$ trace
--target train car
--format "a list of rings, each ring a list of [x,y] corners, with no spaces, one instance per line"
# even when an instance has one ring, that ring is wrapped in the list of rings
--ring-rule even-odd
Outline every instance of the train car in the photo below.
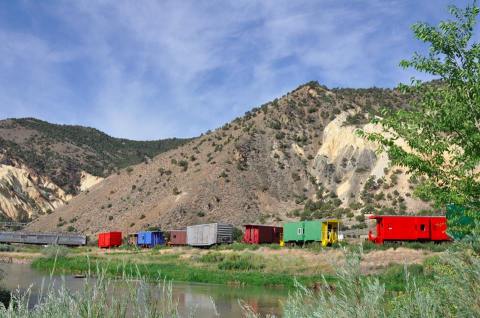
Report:
[[[101,248],[107,248],[118,247],[122,245],[122,232],[118,232],[112,231],[114,232],[107,232],[99,233],[98,236],[98,247]]]
[[[208,224],[202,224],[190,226],[187,227],[187,245],[191,246],[202,247],[206,247],[218,244],[228,244],[233,242],[233,225],[229,224],[215,223]]]
[[[285,223],[283,226],[283,242],[286,244],[303,244],[313,242],[321,242],[322,246],[327,246],[338,242],[339,222],[337,219],[319,219],[321,220],[302,221]]]
[[[0,232],[0,243],[20,243],[24,244],[45,245],[54,245],[77,246],[81,246],[86,245],[87,241],[87,236],[80,234],[52,233],[28,232]]]
[[[165,240],[162,232],[160,231],[141,231],[143,232],[138,232],[137,241],[137,246],[141,247],[152,248],[158,245],[165,245]]]
[[[169,240],[168,244],[172,246],[178,246],[187,245],[187,230],[170,230],[169,233]]]
[[[382,244],[386,241],[430,241],[439,242],[452,240],[446,233],[447,227],[447,218],[444,216],[400,216],[384,215],[376,216],[372,215],[369,218],[376,221],[376,235],[374,236],[373,232],[369,230],[369,240],[377,244]]]
[[[249,244],[261,244],[276,243],[280,243],[282,236],[283,228],[278,226],[262,225],[256,224],[244,224],[245,230],[242,242]]]

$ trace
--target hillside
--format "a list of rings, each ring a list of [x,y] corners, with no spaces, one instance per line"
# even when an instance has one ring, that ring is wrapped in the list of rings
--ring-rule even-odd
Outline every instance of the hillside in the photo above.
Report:
[[[119,171],[72,200],[49,216],[42,217],[30,226],[31,230],[45,230],[78,231],[88,233],[117,229],[129,232],[150,227],[173,228],[195,223],[216,221],[229,222],[239,225],[245,222],[278,223],[286,219],[329,217],[341,217],[347,227],[366,227],[364,213],[409,213],[429,209],[428,203],[413,198],[412,193],[417,180],[408,177],[401,169],[390,167],[385,156],[376,154],[375,146],[356,136],[355,130],[360,127],[369,130],[379,129],[368,122],[381,106],[396,108],[407,106],[409,98],[394,90],[384,89],[329,89],[311,81],[282,97],[252,110],[222,127],[190,141],[180,147],[161,154],[151,160]]]
[[[81,191],[86,189],[118,169],[141,162],[184,143],[183,139],[170,139],[154,141],[134,141],[111,137],[95,129],[81,126],[57,125],[31,118],[23,119],[9,119],[0,121],[0,217],[17,220],[28,220],[34,218],[39,214],[49,213],[66,202]]]

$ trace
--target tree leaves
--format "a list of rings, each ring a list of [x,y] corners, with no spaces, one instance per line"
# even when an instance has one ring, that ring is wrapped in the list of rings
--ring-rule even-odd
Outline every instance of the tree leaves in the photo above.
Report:
[[[412,28],[415,36],[420,40],[430,45],[428,54],[415,53],[410,60],[401,61],[400,67],[409,68],[435,76],[437,80],[426,83],[413,79],[409,85],[402,84],[398,88],[404,93],[413,94],[417,97],[408,109],[395,111],[383,110],[382,117],[373,120],[384,128],[384,134],[362,133],[368,139],[377,142],[382,150],[387,152],[393,164],[405,167],[413,174],[426,176],[427,180],[418,192],[429,196],[439,207],[451,203],[466,205],[478,205],[480,201],[480,44],[472,42],[473,32],[480,9],[476,2],[464,9],[453,6],[448,8],[454,19],[441,22],[438,26],[432,26],[425,23],[416,23]]]

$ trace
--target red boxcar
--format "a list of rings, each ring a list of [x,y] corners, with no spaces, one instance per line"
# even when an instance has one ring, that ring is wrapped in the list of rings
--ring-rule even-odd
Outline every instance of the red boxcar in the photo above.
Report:
[[[368,218],[376,220],[376,236],[373,235],[372,231],[369,231],[369,240],[378,244],[381,244],[385,241],[448,241],[452,239],[446,234],[447,224],[447,219],[443,216],[395,216],[383,215],[381,216],[371,216]]]
[[[254,244],[271,243],[279,243],[281,239],[283,231],[283,227],[265,225],[247,224],[243,226],[245,226],[245,233],[243,239],[244,243]]]
[[[170,230],[169,233],[169,240],[168,244],[171,245],[186,245],[187,243],[187,231],[185,230]]]
[[[101,248],[108,248],[121,246],[122,242],[122,232],[105,232],[103,233],[99,233],[98,236],[98,247]]]

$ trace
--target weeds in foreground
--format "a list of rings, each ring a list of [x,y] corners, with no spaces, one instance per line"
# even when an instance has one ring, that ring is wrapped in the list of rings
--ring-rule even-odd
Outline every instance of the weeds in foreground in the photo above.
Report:
[[[172,284],[165,281],[158,281],[154,284],[139,277],[135,279],[125,277],[120,281],[107,278],[105,271],[97,267],[97,273],[94,279],[90,277],[85,279],[84,287],[76,293],[66,289],[64,281],[59,287],[54,284],[47,286],[42,286],[37,304],[31,309],[30,305],[31,291],[21,293],[17,291],[12,293],[12,297],[8,308],[0,304],[0,317],[17,318],[40,318],[101,317],[111,318],[124,317],[146,317],[150,318],[179,317],[177,306],[172,297]]]
[[[412,265],[408,267],[395,266],[378,276],[364,276],[360,266],[363,250],[343,249],[347,255],[345,265],[339,268],[333,280],[324,279],[315,290],[306,288],[299,283],[283,305],[283,316],[295,318],[318,317],[425,317],[480,317],[480,296],[477,292],[480,288],[480,257],[478,253],[477,242],[455,243],[444,253],[428,259],[424,265]],[[119,317],[179,317],[176,304],[172,299],[171,285],[164,281],[156,281],[152,289],[151,279],[147,280],[143,278],[140,267],[135,267],[137,274],[128,267],[124,267],[123,277],[119,280],[108,279],[109,275],[108,268],[99,264],[97,268],[96,280],[86,280],[85,287],[75,294],[63,288],[57,289],[48,287],[42,292],[39,303],[33,309],[28,306],[29,294],[14,293],[9,308],[0,307],[0,317]],[[212,252],[204,255],[202,261],[209,263],[221,264],[225,262],[227,257],[218,252]],[[241,302],[246,317],[257,317],[255,311]],[[401,288],[388,288],[393,283],[397,284]],[[247,261],[235,259],[236,265]],[[116,292],[120,287],[122,292]]]
[[[397,277],[400,273],[397,268],[393,268],[392,272],[379,277],[371,276],[364,276],[361,271],[360,262],[363,251],[355,252],[348,252],[345,265],[339,269],[333,285],[324,280],[317,292],[297,283],[295,291],[289,296],[284,306],[284,317],[290,318],[325,317],[370,317],[374,318],[399,317],[421,317],[425,318],[444,317],[480,317],[480,295],[478,291],[480,287],[480,257],[475,248],[475,244],[456,243],[445,254],[432,258],[423,266],[404,267],[402,278]],[[385,287],[389,280],[397,281],[403,279],[402,290],[390,291]],[[245,307],[246,317],[258,317],[251,309]]]

